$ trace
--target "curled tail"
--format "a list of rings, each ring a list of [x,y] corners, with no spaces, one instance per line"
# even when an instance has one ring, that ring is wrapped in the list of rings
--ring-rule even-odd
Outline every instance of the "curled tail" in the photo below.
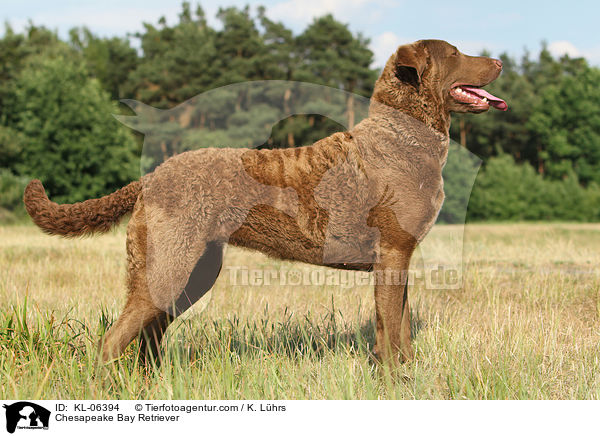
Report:
[[[27,211],[36,225],[49,234],[56,234],[66,236],[78,236],[95,232],[106,232],[126,214],[132,210],[141,190],[141,181],[135,181],[113,193],[98,199],[91,199],[79,203],[59,205],[49,200],[42,184],[39,180],[33,180],[27,186],[24,193],[24,202]]]

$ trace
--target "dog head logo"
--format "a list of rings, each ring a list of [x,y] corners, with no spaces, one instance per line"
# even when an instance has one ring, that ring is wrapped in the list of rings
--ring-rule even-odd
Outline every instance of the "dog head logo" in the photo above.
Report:
[[[14,433],[16,429],[48,429],[51,412],[45,408],[34,403],[24,401],[11,404],[12,405],[4,405],[6,416],[6,428],[9,433]]]

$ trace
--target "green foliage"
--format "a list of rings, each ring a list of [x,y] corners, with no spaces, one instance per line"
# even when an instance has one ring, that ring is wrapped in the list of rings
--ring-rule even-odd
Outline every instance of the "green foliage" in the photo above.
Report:
[[[317,19],[297,38],[297,54],[304,60],[296,76],[297,80],[314,82],[325,85],[343,89],[369,97],[378,74],[369,68],[373,60],[373,54],[368,48],[369,40],[360,35],[354,36],[345,25],[337,21],[330,14]]]
[[[130,72],[127,87],[130,99],[132,97],[158,108],[169,108],[213,87],[218,86],[216,82],[219,77],[219,70],[216,62],[219,55],[215,44],[216,32],[207,25],[204,13],[200,7],[192,14],[188,3],[184,3],[179,24],[169,27],[164,18],[159,21],[158,27],[144,22],[145,31],[138,34],[144,55],[139,61],[138,67]]]
[[[583,188],[573,175],[562,181],[546,180],[527,164],[517,165],[510,155],[500,155],[489,160],[486,166],[478,175],[470,199],[468,211],[468,220],[473,221],[481,220],[500,221],[539,220],[594,221],[600,220],[600,189],[595,183]]]
[[[14,105],[14,81],[26,66],[28,57],[44,52],[50,53],[60,44],[56,35],[47,29],[30,24],[23,34],[16,34],[7,22],[5,26],[4,36],[0,39],[0,124],[4,125],[9,122],[16,111],[12,110]],[[0,145],[0,154],[2,148]]]
[[[14,167],[20,160],[22,151],[24,144],[24,138],[22,134],[19,130],[8,126],[4,126],[0,124],[0,168]]]
[[[118,111],[96,79],[89,78],[85,65],[65,56],[49,57],[41,55],[32,59],[29,68],[24,71],[16,82],[16,100],[19,110],[14,127],[21,132],[26,144],[21,151],[21,161],[16,167],[19,174],[40,178],[53,198],[61,202],[74,202],[106,194],[115,190],[140,175],[135,154],[136,145],[130,134],[110,114]]]
[[[539,157],[545,164],[545,172],[550,178],[561,179],[574,172],[582,183],[586,184],[592,182],[600,183],[600,105],[600,70],[587,67],[575,75],[564,75],[557,84],[546,87],[540,97],[540,101],[529,121],[528,127],[543,145]]]
[[[82,54],[89,70],[94,77],[98,79],[101,84],[110,94],[112,99],[117,99],[126,97],[125,84],[131,71],[135,70],[137,66],[138,58],[136,50],[129,45],[129,41],[125,39],[116,37],[108,38],[101,38],[93,35],[89,29],[85,28],[75,28],[70,31],[70,42],[73,47]]]
[[[270,79],[291,80],[300,59],[293,55],[296,48],[296,39],[291,30],[287,29],[282,23],[272,21],[266,17],[264,7],[260,7],[258,12],[261,26],[264,30],[262,37],[263,42],[266,47],[259,60],[262,70],[264,79]]]
[[[217,63],[219,74],[217,84],[223,85],[250,80],[255,80],[263,78],[261,61],[264,61],[264,53],[267,48],[253,18],[251,16],[247,5],[244,9],[240,10],[234,7],[219,10],[217,17],[222,23],[223,29],[216,33],[215,45],[218,55]]]
[[[24,190],[27,184],[28,180],[26,177],[14,175],[13,173],[6,169],[0,167],[0,222],[9,222],[22,217],[25,215],[25,211],[22,200]]]

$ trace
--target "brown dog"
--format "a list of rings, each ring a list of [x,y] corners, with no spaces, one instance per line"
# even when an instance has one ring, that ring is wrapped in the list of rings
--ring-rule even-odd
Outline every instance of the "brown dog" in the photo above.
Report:
[[[256,249],[275,257],[341,268],[375,271],[376,329],[375,354],[392,363],[412,357],[409,310],[405,275],[414,249],[432,227],[444,200],[442,170],[447,157],[450,112],[484,112],[491,106],[505,111],[506,103],[479,88],[497,78],[503,66],[500,61],[484,57],[469,57],[444,41],[426,40],[399,47],[389,60],[375,86],[368,117],[348,132],[334,134],[308,147],[280,150],[228,149],[201,149],[174,156],[145,177],[106,197],[71,205],[58,205],[49,201],[41,183],[34,179],[26,189],[24,199],[28,212],[38,226],[48,233],[72,236],[107,230],[133,209],[127,232],[128,278],[129,296],[123,312],[103,341],[103,360],[118,357],[135,337],[140,335],[143,353],[157,353],[161,338],[169,323],[211,287],[220,271],[223,247],[226,243]]]

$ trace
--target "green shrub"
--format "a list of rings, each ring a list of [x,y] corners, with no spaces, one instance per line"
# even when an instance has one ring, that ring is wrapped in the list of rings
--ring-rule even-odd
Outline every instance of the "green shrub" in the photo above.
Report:
[[[14,175],[9,169],[0,168],[0,223],[8,223],[16,221],[25,217],[27,215],[22,201],[23,193],[28,181],[27,177],[18,176]]]
[[[598,221],[600,217],[600,188],[592,183],[587,188],[580,185],[575,175],[570,174],[563,180],[549,180],[542,177],[528,164],[516,164],[510,155],[502,155],[490,159],[477,176],[470,199],[467,216],[469,221],[529,221],[534,220],[553,221],[557,220],[570,221]]]
[[[83,63],[63,56],[52,57],[42,55],[31,59],[31,68],[25,70],[17,80],[15,93],[19,110],[15,127],[22,134],[24,145],[20,154],[22,160],[15,168],[16,172],[38,178],[42,181],[51,199],[59,203],[71,203],[108,194],[139,177],[139,159],[136,155],[137,146],[130,132],[110,114],[119,112],[117,107],[95,79],[90,79]]]

